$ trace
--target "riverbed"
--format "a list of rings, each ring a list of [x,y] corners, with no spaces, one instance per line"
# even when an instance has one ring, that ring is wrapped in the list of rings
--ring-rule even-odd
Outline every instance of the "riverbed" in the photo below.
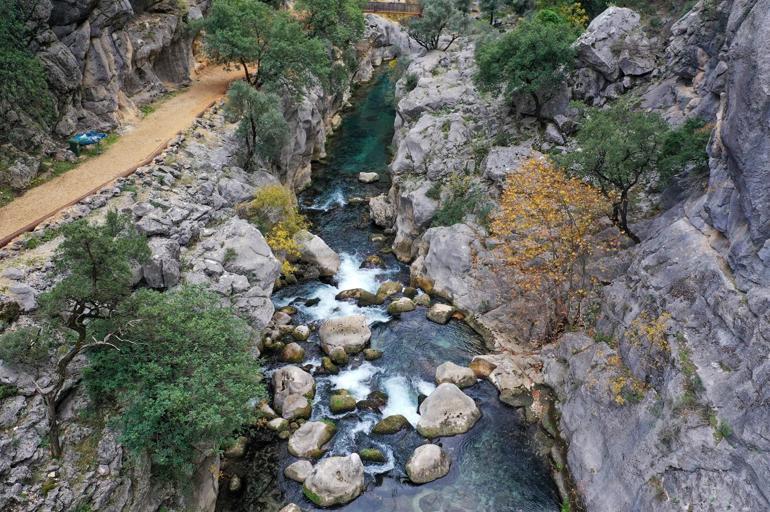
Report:
[[[344,455],[366,448],[378,448],[386,457],[385,463],[365,462],[366,490],[357,500],[336,509],[354,512],[393,511],[418,512],[483,511],[559,511],[559,496],[544,458],[535,451],[534,428],[525,422],[520,412],[498,401],[496,389],[485,380],[463,390],[477,402],[483,416],[468,433],[436,440],[450,456],[452,463],[448,476],[418,487],[409,483],[403,468],[413,449],[426,441],[413,430],[387,436],[376,436],[369,434],[376,421],[392,414],[403,414],[414,426],[418,419],[418,399],[435,389],[433,378],[437,366],[447,360],[466,366],[475,355],[487,352],[483,339],[461,320],[442,325],[428,321],[425,307],[393,318],[383,306],[359,307],[354,303],[338,301],[334,298],[340,291],[358,287],[374,293],[384,280],[398,280],[408,285],[408,268],[396,260],[386,249],[392,241],[368,221],[366,198],[387,192],[389,185],[388,165],[395,115],[392,70],[383,70],[368,84],[359,88],[352,99],[353,108],[344,115],[343,123],[328,145],[328,159],[313,166],[313,185],[300,196],[301,206],[313,225],[312,230],[341,256],[341,267],[335,279],[324,282],[316,280],[284,288],[274,295],[275,307],[296,306],[295,323],[317,324],[331,317],[365,314],[372,330],[371,346],[384,352],[383,358],[368,363],[358,354],[336,375],[323,375],[319,370],[321,356],[316,332],[305,344],[306,358],[303,367],[312,366],[317,388],[311,420],[332,419],[339,427],[325,456]],[[294,502],[304,510],[318,510],[302,493],[302,485],[283,477],[283,468],[297,460],[288,453],[285,441],[273,449],[272,464],[262,469],[253,463],[250,472],[269,470],[275,473],[267,482],[284,503]],[[388,394],[387,405],[379,412],[357,411],[336,415],[328,410],[329,395],[333,389],[346,389],[360,401],[375,390]],[[226,509],[254,512],[265,508],[247,497],[230,501]],[[385,261],[385,268],[359,269],[364,257],[378,253]],[[380,180],[370,185],[358,182],[358,172],[378,172]],[[267,375],[281,364],[275,361],[267,367]]]

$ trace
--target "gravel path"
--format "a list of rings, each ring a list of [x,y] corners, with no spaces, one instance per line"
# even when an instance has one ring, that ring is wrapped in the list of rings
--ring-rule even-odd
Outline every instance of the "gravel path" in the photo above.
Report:
[[[192,80],[191,85],[175,96],[161,103],[155,111],[137,123],[101,154],[86,161],[70,171],[28,191],[4,207],[0,209],[0,248],[20,234],[33,228],[38,224],[67,206],[75,203],[118,178],[129,174],[152,158],[164,148],[170,140],[193,123],[196,118],[225,93],[229,83],[242,75],[241,70],[225,71],[217,65],[206,69]]]

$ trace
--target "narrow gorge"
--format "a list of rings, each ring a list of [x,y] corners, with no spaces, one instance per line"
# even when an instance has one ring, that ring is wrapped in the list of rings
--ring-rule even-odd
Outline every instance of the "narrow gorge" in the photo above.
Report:
[[[297,512],[315,510],[434,512],[481,511],[770,511],[768,405],[768,174],[770,170],[770,0],[624,1],[612,6],[600,0],[475,1],[424,0],[417,4],[241,0],[117,1],[13,0],[6,27],[18,37],[0,39],[2,62],[22,62],[31,79],[7,78],[0,92],[5,127],[0,137],[0,216],[42,182],[53,188],[93,155],[75,156],[69,137],[87,130],[107,131],[120,142],[172,96],[183,97],[202,73],[226,73],[230,90],[143,164],[60,210],[0,248],[0,509],[14,512],[73,511]]]

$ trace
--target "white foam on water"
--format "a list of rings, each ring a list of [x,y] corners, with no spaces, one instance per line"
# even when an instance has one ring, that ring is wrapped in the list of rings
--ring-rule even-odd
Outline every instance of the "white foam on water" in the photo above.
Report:
[[[330,195],[325,198],[319,198],[310,208],[312,209],[321,210],[325,212],[337,207],[344,207],[347,203],[343,192],[341,188],[336,188]]]
[[[417,411],[417,403],[418,391],[407,378],[401,375],[397,375],[387,378],[384,382],[384,389],[388,396],[388,401],[382,412],[384,418],[391,415],[403,415],[414,427],[419,419],[419,415]]]
[[[420,379],[415,378],[412,382],[415,387],[419,393],[428,396],[436,389],[436,385],[430,382]]]
[[[365,362],[358,367],[353,369],[342,371],[337,375],[329,377],[329,380],[335,388],[348,390],[357,400],[364,400],[371,391],[370,381],[375,374],[382,371],[368,362]]]
[[[338,285],[334,286],[324,283],[320,283],[312,290],[307,298],[321,300],[317,305],[310,307],[298,305],[299,309],[313,320],[317,320],[363,314],[370,324],[376,322],[385,322],[391,319],[383,306],[358,307],[355,303],[344,301],[339,301],[334,298],[341,291],[360,288],[373,293],[378,289],[380,276],[395,272],[391,269],[363,269],[359,268],[363,260],[357,255],[342,253],[340,257],[340,268],[336,276]],[[288,297],[276,302],[278,307],[288,305],[298,297]]]

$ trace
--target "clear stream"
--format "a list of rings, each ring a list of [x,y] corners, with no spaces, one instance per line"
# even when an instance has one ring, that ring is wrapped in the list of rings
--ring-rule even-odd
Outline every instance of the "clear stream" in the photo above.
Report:
[[[273,297],[277,307],[292,304],[298,308],[296,323],[314,323],[331,317],[362,313],[368,317],[373,332],[371,346],[385,352],[383,358],[370,363],[357,356],[335,376],[315,374],[317,389],[312,419],[334,418],[338,428],[327,455],[345,455],[371,446],[381,449],[388,459],[385,464],[365,463],[367,487],[363,495],[351,503],[336,509],[355,512],[394,511],[420,512],[489,511],[559,511],[559,497],[544,459],[535,453],[532,431],[518,412],[498,401],[496,389],[484,380],[465,390],[479,404],[483,417],[468,434],[438,440],[453,460],[448,476],[420,487],[408,483],[403,467],[414,448],[426,441],[413,431],[387,436],[368,436],[373,425],[384,416],[401,413],[416,425],[418,395],[432,392],[435,367],[447,360],[466,365],[474,355],[486,352],[483,340],[464,323],[452,320],[446,327],[427,321],[424,307],[392,319],[382,307],[359,308],[354,304],[336,301],[334,297],[341,289],[362,288],[375,292],[380,282],[391,279],[407,282],[409,270],[391,255],[380,253],[384,246],[369,240],[376,230],[368,221],[366,204],[355,200],[386,192],[389,186],[387,167],[395,115],[392,77],[389,71],[381,71],[370,84],[358,89],[353,99],[354,108],[347,113],[338,132],[330,141],[327,161],[314,166],[313,187],[301,195],[302,206],[313,223],[313,231],[323,238],[342,258],[342,266],[332,285],[317,280],[282,289]],[[375,389],[387,393],[390,399],[382,413],[357,411],[333,416],[327,407],[330,390],[343,387],[362,400]],[[283,477],[283,469],[294,460],[283,441],[273,459],[276,475],[267,485],[280,492],[284,502],[295,502],[304,510],[318,510],[303,496],[301,485]],[[305,346],[306,365],[321,366],[316,332]],[[359,270],[360,262],[370,254],[381,254],[387,263],[387,269]],[[248,499],[230,500],[227,509],[254,512],[265,509]],[[362,171],[378,171],[381,181],[373,184],[360,184],[355,176]],[[321,299],[316,306],[305,306],[306,299]],[[265,469],[253,462],[251,472]]]

